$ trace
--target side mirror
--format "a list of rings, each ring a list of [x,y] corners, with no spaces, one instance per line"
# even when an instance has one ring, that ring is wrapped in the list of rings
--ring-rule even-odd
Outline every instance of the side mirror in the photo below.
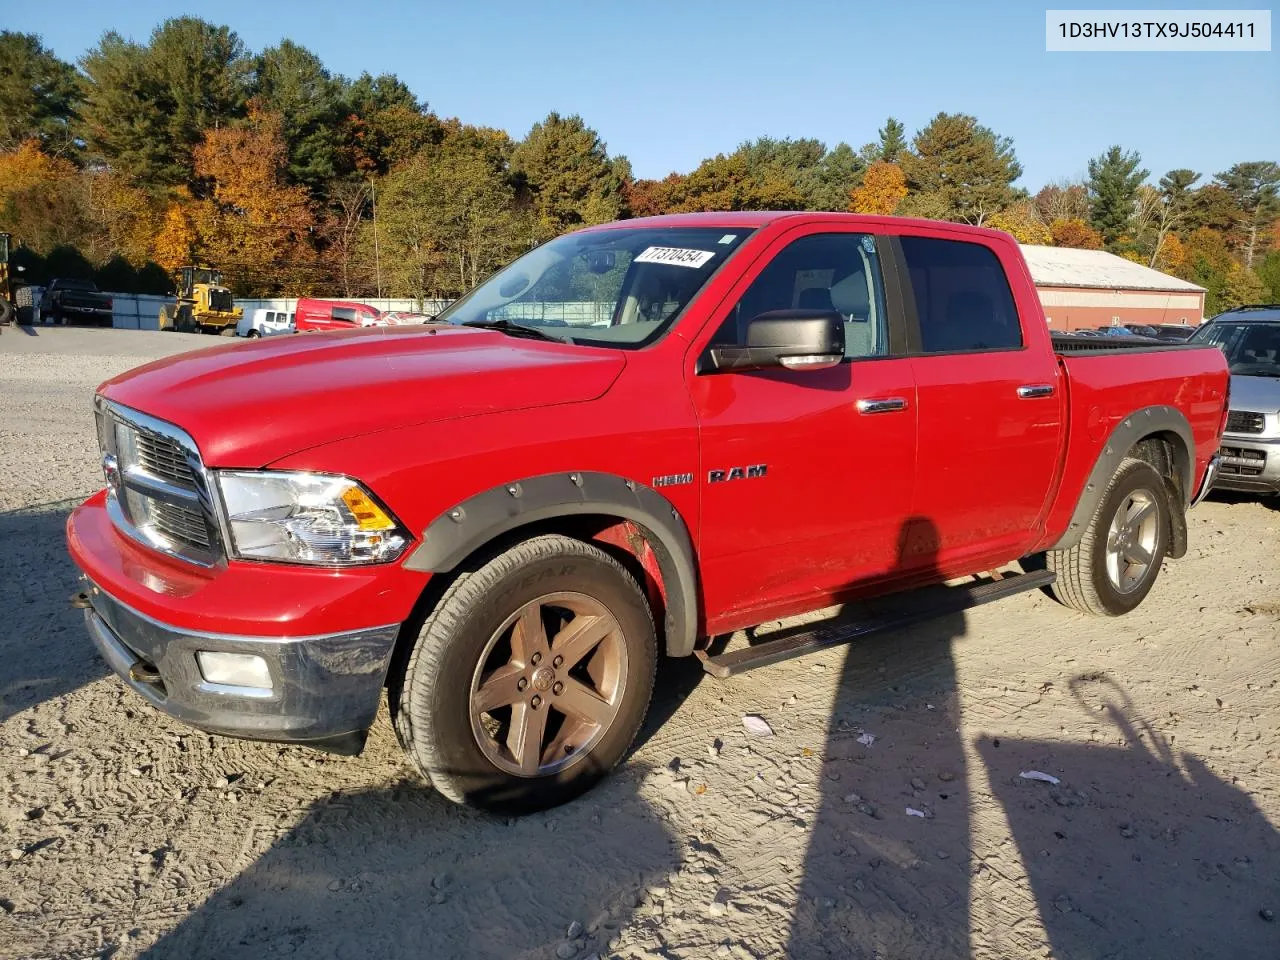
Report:
[[[729,345],[714,346],[709,353],[712,369],[716,371],[742,371],[775,368],[794,370],[817,370],[830,368],[842,362],[844,355],[844,319],[838,312],[793,309],[770,311],[758,315],[748,322],[745,346]]]

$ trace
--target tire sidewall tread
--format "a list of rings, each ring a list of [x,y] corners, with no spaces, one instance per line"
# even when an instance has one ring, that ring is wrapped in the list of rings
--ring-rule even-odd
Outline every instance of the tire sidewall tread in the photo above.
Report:
[[[1075,547],[1046,553],[1046,567],[1058,575],[1051,591],[1060,602],[1084,613],[1099,616],[1118,616],[1129,612],[1141,604],[1156,582],[1169,545],[1170,510],[1174,508],[1169,501],[1167,485],[1159,472],[1147,461],[1126,457],[1111,479],[1085,532]],[[1106,548],[1110,525],[1122,499],[1143,487],[1151,492],[1157,507],[1156,541],[1151,566],[1146,580],[1130,593],[1121,593],[1111,583],[1106,572]]]
[[[625,755],[640,728],[652,694],[657,658],[656,633],[649,605],[635,579],[615,559],[594,545],[562,535],[542,535],[519,543],[472,571],[457,576],[422,624],[392,702],[392,717],[397,736],[409,757],[440,793],[452,800],[497,812],[524,812],[552,807],[578,796],[610,772]],[[617,716],[587,757],[549,777],[519,778],[498,769],[483,755],[471,729],[469,709],[470,687],[478,658],[495,630],[515,609],[538,596],[561,591],[582,592],[602,602],[618,621],[628,647],[628,681]]]

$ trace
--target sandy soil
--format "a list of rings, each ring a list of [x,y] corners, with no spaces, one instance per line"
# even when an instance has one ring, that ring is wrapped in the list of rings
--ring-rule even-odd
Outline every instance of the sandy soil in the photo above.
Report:
[[[70,504],[99,486],[89,401],[95,383],[145,359],[212,341],[167,334],[40,329],[35,337],[6,329],[0,339],[0,777],[0,957],[696,958],[841,957],[1275,958],[1280,955],[1280,687],[1280,511],[1247,498],[1214,498],[1192,513],[1190,556],[1168,565],[1148,603],[1124,620],[1089,620],[1032,594],[917,629],[718,683],[684,661],[663,670],[652,718],[633,756],[601,790],[558,810],[518,820],[492,819],[440,801],[403,764],[384,716],[359,759],[208,737],[165,719],[109,677],[66,599],[75,586],[60,534]],[[763,716],[774,735],[750,736],[742,715]],[[1032,770],[1060,779],[1056,784],[1021,777]]]

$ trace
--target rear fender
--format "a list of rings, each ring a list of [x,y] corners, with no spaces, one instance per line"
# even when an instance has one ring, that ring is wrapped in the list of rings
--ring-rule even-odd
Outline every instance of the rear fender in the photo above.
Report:
[[[1170,521],[1170,556],[1176,558],[1185,554],[1187,542],[1185,511],[1194,490],[1194,437],[1188,420],[1179,409],[1169,406],[1152,406],[1138,410],[1123,419],[1108,437],[1081,493],[1066,533],[1048,549],[1055,550],[1069,549],[1078,543],[1086,530],[1112,478],[1125,458],[1132,455],[1141,442],[1151,438],[1164,439],[1168,442],[1173,462],[1169,464],[1172,481],[1165,479],[1170,502],[1178,507]]]

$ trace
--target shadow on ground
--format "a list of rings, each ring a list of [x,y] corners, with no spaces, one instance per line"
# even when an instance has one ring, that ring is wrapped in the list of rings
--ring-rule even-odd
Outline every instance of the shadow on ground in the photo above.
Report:
[[[632,763],[584,799],[549,812],[511,820],[490,817],[453,806],[414,780],[389,789],[336,795],[311,807],[297,827],[144,955],[151,960],[186,960],[191,957],[248,958],[287,956],[393,960],[397,958],[550,960],[569,943],[570,924],[576,924],[574,957],[608,953],[608,940],[629,921],[647,886],[662,880],[679,865],[679,854],[666,827],[635,792],[646,771]],[[467,856],[441,854],[463,847]]]
[[[791,958],[969,957],[969,849],[968,790],[959,718],[954,646],[967,632],[966,615],[961,612],[942,616],[918,627],[867,638],[848,647],[830,719],[821,792],[792,919],[787,955]],[[929,518],[907,519],[900,533],[898,565],[930,576],[939,532]]]
[[[0,513],[0,606],[4,619],[0,631],[0,724],[24,709],[65,694],[107,674],[106,667],[96,653],[85,631],[82,614],[68,605],[69,598],[75,590],[78,574],[67,553],[64,530],[67,516],[77,501],[61,501]]]
[[[1141,720],[1122,689],[1105,675],[1088,675],[1072,681],[1072,693],[1113,744],[1117,731],[1123,746],[1070,744],[984,736],[977,744],[1011,828],[1055,956],[1068,959],[1280,957],[1280,925],[1264,918],[1263,911],[1280,912],[1280,835],[1242,788],[1219,779],[1199,758],[1176,750]],[[1059,785],[1025,780],[1019,774],[1034,770],[1060,777]]]

